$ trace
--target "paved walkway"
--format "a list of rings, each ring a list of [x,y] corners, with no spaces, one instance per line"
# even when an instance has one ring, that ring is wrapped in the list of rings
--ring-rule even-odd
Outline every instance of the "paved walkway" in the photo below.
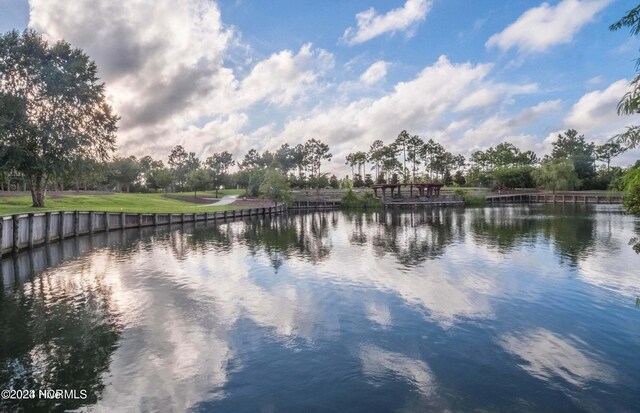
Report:
[[[228,195],[226,196],[225,196],[220,200],[214,203],[213,203],[201,206],[220,206],[229,205],[235,202],[238,196],[239,195]]]

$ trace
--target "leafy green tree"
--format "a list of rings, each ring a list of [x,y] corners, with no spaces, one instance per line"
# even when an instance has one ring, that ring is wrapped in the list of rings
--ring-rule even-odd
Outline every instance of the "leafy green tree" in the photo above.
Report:
[[[108,164],[89,158],[78,158],[72,161],[70,168],[63,173],[57,176],[58,180],[62,182],[69,187],[74,186],[76,190],[80,190],[95,189],[105,184],[107,179]]]
[[[165,190],[173,183],[173,175],[171,171],[166,168],[162,167],[148,170],[145,174],[145,179],[147,187],[153,189],[157,191],[160,189]]]
[[[181,145],[177,145],[172,150],[169,156],[168,163],[174,175],[174,180],[180,191],[183,190],[187,182],[187,175],[200,167],[200,160],[196,157],[194,152],[187,152]]]
[[[580,181],[576,173],[574,163],[568,159],[548,159],[543,161],[540,167],[533,172],[533,177],[537,185],[553,192],[565,190],[572,190],[575,188],[580,186]]]
[[[307,149],[304,144],[297,144],[292,150],[294,160],[294,164],[298,171],[298,175],[301,181],[304,181],[303,175],[304,171],[308,165],[308,157],[306,153]]]
[[[436,174],[436,179],[439,171],[443,171],[442,165],[443,156],[445,156],[446,151],[443,146],[439,143],[434,141],[433,139],[429,139],[423,146],[420,152],[421,156],[424,162],[426,170],[428,171],[428,175],[429,179],[434,179],[434,171]]]
[[[267,169],[261,184],[260,185],[260,193],[266,198],[274,202],[277,208],[278,203],[290,203],[292,198],[291,194],[291,190],[285,174],[278,170],[269,168]]]
[[[338,189],[339,187],[339,182],[336,175],[334,174],[330,176],[329,183],[329,184],[332,189]]]
[[[408,171],[406,166],[407,158],[407,152],[408,142],[411,137],[406,130],[402,130],[395,140],[393,144],[397,150],[398,154],[402,154],[402,168],[401,173],[403,182],[406,182],[408,179]]]
[[[204,164],[210,175],[211,183],[216,192],[216,197],[221,186],[223,186],[225,182],[229,181],[228,169],[235,164],[232,155],[226,151],[214,154],[205,160]]]
[[[454,183],[458,185],[458,186],[462,186],[466,184],[466,179],[463,172],[461,170],[457,170],[453,178]]]
[[[490,163],[489,157],[486,152],[479,150],[472,153],[470,159],[475,165],[479,170],[485,170],[489,167]]]
[[[246,153],[240,166],[244,169],[249,169],[258,166],[260,162],[260,156],[256,149],[250,149],[247,154]]]
[[[637,162],[635,166],[629,168],[625,173],[621,180],[621,185],[626,194],[623,200],[623,204],[629,214],[640,215],[640,167]]]
[[[154,160],[151,156],[147,155],[146,155],[139,160],[139,165],[142,171],[145,173],[152,169],[157,169],[164,168],[164,163],[160,160]]]
[[[640,185],[637,185],[630,187],[623,199],[623,205],[628,213],[635,215],[640,216]]]
[[[535,184],[533,176],[534,167],[524,165],[522,166],[517,166],[496,168],[493,172],[493,175],[495,179],[495,183],[498,187],[509,188],[533,188]]]
[[[358,168],[358,174],[362,177],[363,173],[363,169],[365,174],[366,172],[366,165],[368,158],[367,152],[359,151],[353,154],[354,161]]]
[[[443,175],[442,183],[443,182],[446,186],[452,185],[453,181],[453,177],[452,177],[450,169],[446,169]]]
[[[622,154],[625,150],[618,142],[608,142],[595,148],[595,153],[598,160],[606,163],[607,167],[608,172],[610,168],[610,163],[612,159]]]
[[[536,155],[533,151],[522,151],[514,145],[508,142],[504,142],[489,148],[485,151],[477,151],[472,154],[471,159],[477,166],[484,170],[492,170],[496,168],[500,168],[527,165],[533,165],[537,163],[538,159]]]
[[[285,143],[276,151],[275,156],[275,160],[276,162],[284,173],[287,174],[296,168],[296,159],[295,148],[290,147],[289,144]]]
[[[378,180],[380,171],[380,167],[382,162],[383,156],[383,151],[384,145],[383,141],[379,140],[375,140],[371,146],[368,155],[370,162],[373,162],[376,173],[376,180]]]
[[[274,154],[268,151],[264,151],[260,156],[258,159],[258,165],[264,167],[264,168],[271,167],[271,168],[275,167],[276,162],[276,158]]]
[[[563,134],[559,134],[557,139],[553,144],[553,148],[551,157],[554,159],[567,159],[573,162],[576,174],[579,179],[584,181],[595,177],[595,145],[592,143],[587,143],[583,135],[579,135],[575,129],[569,129]]]
[[[194,191],[194,198],[197,197],[197,191],[203,191],[211,187],[211,178],[209,172],[205,169],[200,168],[191,171],[187,174],[186,178],[188,186]]]
[[[508,142],[499,143],[495,148],[490,148],[487,150],[488,162],[492,167],[506,167],[522,165],[534,165],[537,161],[537,157],[534,152],[530,151],[523,152],[514,145]]]
[[[126,192],[130,192],[131,186],[135,184],[139,179],[141,170],[137,160],[134,156],[124,158],[118,157],[108,164],[107,169],[107,176],[110,183],[116,185],[116,190],[121,192],[124,186]]]
[[[416,173],[418,165],[420,165],[420,152],[425,142],[417,135],[413,135],[408,138],[406,142],[407,148],[407,160],[412,164],[411,173],[411,181],[414,182],[416,181]]]
[[[354,153],[350,153],[346,155],[346,160],[345,164],[349,166],[351,169],[352,175],[351,173],[352,178],[355,174],[355,170],[356,162],[355,155]]]
[[[61,40],[53,44],[47,43],[39,33],[28,29],[21,34],[15,30],[0,36],[0,164],[6,165],[24,175],[30,188],[33,207],[44,207],[47,187],[52,178],[69,170],[74,160],[83,159],[107,160],[115,145],[118,118],[106,101],[103,84],[98,81],[96,64],[82,51]]]
[[[246,188],[247,195],[256,197],[260,195],[260,186],[263,181],[266,172],[265,168],[256,167],[248,171],[248,182]]]
[[[395,147],[392,143],[391,145],[387,145],[379,149],[379,153],[381,162],[381,175],[379,175],[379,179],[389,179],[390,176],[396,173],[402,168],[402,164],[398,161],[397,157],[397,152]]]
[[[493,187],[495,183],[495,178],[492,172],[487,171],[481,167],[477,164],[476,164],[469,169],[466,179],[466,184],[473,186],[487,187],[488,188]]]
[[[640,73],[637,72],[640,70],[640,58],[636,62],[636,68],[637,74],[631,82],[631,90],[624,95],[618,105],[617,109],[618,115],[631,115],[640,113]],[[630,10],[618,21],[608,28],[612,31],[616,31],[625,28],[629,28],[632,36],[638,36],[640,33],[640,6],[637,6]],[[640,126],[636,125],[632,125],[627,127],[626,131],[613,137],[613,141],[620,144],[627,149],[635,148],[640,142]]]
[[[209,170],[217,174],[221,174],[225,173],[229,166],[223,161],[222,154],[216,153],[209,157],[205,159],[204,166]]]
[[[310,168],[310,172],[312,176],[320,176],[320,170],[323,161],[330,161],[332,156],[328,145],[316,139],[310,139],[305,143],[304,148],[305,156],[307,161],[306,162]]]

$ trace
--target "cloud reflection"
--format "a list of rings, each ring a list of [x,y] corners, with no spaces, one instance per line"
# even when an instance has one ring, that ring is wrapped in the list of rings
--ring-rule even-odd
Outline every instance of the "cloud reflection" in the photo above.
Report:
[[[574,336],[563,337],[541,328],[518,335],[507,334],[500,339],[501,346],[506,350],[522,359],[525,363],[520,364],[520,367],[527,371],[533,376],[543,380],[551,382],[558,378],[578,387],[585,387],[589,381],[598,381],[606,383],[615,383],[614,371],[590,352],[586,343]]]
[[[363,373],[374,382],[386,382],[390,376],[400,378],[406,381],[412,385],[424,396],[430,396],[434,394],[436,386],[435,378],[431,370],[427,364],[421,360],[413,359],[405,355],[398,353],[386,351],[374,345],[363,345],[360,351],[360,357],[362,364]]]

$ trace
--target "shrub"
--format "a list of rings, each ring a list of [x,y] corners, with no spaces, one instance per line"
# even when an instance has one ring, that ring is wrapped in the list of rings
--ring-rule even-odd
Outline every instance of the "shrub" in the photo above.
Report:
[[[466,206],[484,206],[486,202],[485,196],[481,195],[477,195],[459,188],[453,192],[457,195],[462,196]]]
[[[343,196],[341,202],[341,208],[348,209],[373,209],[380,208],[381,204],[380,200],[376,199],[371,192],[356,193],[350,188]]]

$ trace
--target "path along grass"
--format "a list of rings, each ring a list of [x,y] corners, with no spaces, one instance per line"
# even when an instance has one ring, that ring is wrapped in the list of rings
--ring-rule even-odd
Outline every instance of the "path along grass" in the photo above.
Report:
[[[221,206],[208,206],[167,197],[162,194],[117,194],[95,195],[75,195],[47,196],[45,208],[35,208],[31,206],[32,201],[30,196],[22,196],[0,197],[0,215],[6,215],[52,211],[96,211],[142,213],[184,213],[207,212],[240,209],[231,205]]]

